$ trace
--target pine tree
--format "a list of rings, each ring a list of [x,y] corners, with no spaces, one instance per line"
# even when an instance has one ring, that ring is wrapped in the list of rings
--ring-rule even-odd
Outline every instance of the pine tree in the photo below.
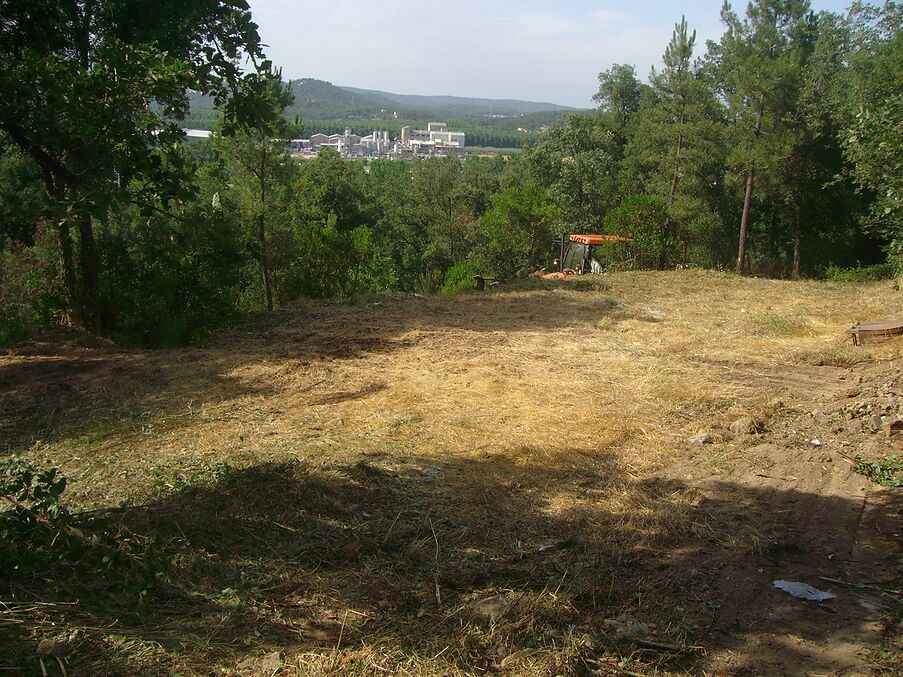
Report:
[[[714,217],[710,206],[711,188],[721,184],[722,167],[718,160],[723,154],[722,142],[723,130],[719,120],[718,106],[709,87],[695,67],[693,57],[696,35],[688,30],[687,21],[683,18],[676,26],[663,58],[664,66],[661,72],[652,71],[652,92],[644,100],[638,113],[639,122],[626,152],[624,182],[632,191],[660,196],[665,202],[667,210],[665,229],[669,234],[676,235],[683,245],[682,262],[686,262],[688,248],[694,237],[694,230],[710,225]],[[663,269],[666,263],[664,249],[657,266]]]
[[[721,93],[727,101],[730,115],[738,132],[734,158],[745,167],[746,179],[738,246],[737,273],[742,275],[746,269],[746,254],[753,194],[758,172],[766,168],[773,175],[781,157],[788,153],[787,147],[792,144],[793,122],[788,123],[796,109],[803,68],[811,43],[805,37],[810,33],[814,18],[807,0],[755,0],[749,4],[743,21],[726,1],[722,9],[722,19],[727,29],[719,44],[710,43],[710,54],[718,76]]]

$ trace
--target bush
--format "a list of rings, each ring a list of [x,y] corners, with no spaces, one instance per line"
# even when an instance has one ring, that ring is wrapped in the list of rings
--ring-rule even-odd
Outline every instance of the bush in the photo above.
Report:
[[[124,342],[153,346],[179,345],[203,339],[239,317],[238,302],[241,286],[248,283],[242,268],[243,259],[239,233],[228,220],[213,218],[198,211],[187,211],[181,220],[162,217],[140,219],[133,213],[130,218],[111,219],[110,224],[98,230],[97,238],[101,259],[100,295],[103,326]]]
[[[442,270],[438,269],[431,269],[420,274],[416,284],[416,291],[428,294],[437,293],[442,290],[445,280],[445,276]]]
[[[56,239],[50,230],[41,224],[36,231],[34,245],[30,246],[8,240],[0,253],[0,345],[7,345],[22,338],[34,327],[60,321],[63,314],[63,292],[59,277],[59,257]]]
[[[618,235],[631,237],[632,241],[621,246],[605,247],[606,262],[618,267],[646,269],[654,268],[663,269],[673,262],[678,245],[678,241],[672,229],[668,227],[667,209],[664,201],[657,197],[641,194],[625,197],[618,207],[607,214],[604,220],[604,229],[606,234]]]
[[[865,267],[843,268],[836,266],[831,266],[826,269],[823,276],[825,280],[836,282],[870,282],[891,279],[896,275],[897,271],[896,266],[890,263],[885,263]]]
[[[121,526],[114,526],[95,514],[80,515],[70,512],[61,501],[66,488],[66,480],[56,467],[44,467],[20,456],[14,455],[0,460],[0,498],[12,508],[0,512],[0,578],[24,578],[40,576],[45,585],[48,581],[47,573],[52,572],[54,578],[63,577],[65,572],[84,578],[85,574],[101,577],[112,584],[111,577],[115,573],[117,594],[121,596],[129,587],[137,596],[140,605],[145,602],[148,594],[158,587],[158,575],[167,563],[152,540],[136,536]]]
[[[480,263],[486,272],[502,280],[526,276],[538,269],[549,264],[551,257],[551,245],[558,231],[561,213],[557,204],[550,194],[534,181],[521,188],[511,188],[493,196],[491,209],[480,220],[482,240],[479,252]]]
[[[476,281],[474,277],[477,273],[477,267],[475,262],[466,260],[457,263],[448,270],[445,277],[445,281],[441,289],[442,293],[451,295],[466,291],[472,290],[476,288]]]

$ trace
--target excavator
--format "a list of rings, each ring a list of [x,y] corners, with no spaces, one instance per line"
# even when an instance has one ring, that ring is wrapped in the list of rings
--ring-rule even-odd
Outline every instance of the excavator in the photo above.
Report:
[[[595,249],[603,245],[621,242],[630,242],[634,238],[616,235],[586,234],[573,234],[569,236],[562,234],[560,238],[555,240],[554,245],[560,249],[559,257],[555,259],[554,264],[557,270],[549,273],[544,267],[532,275],[542,279],[563,279],[576,275],[603,273],[604,267],[594,255]],[[486,288],[487,282],[493,288],[500,283],[492,278],[481,275],[474,275],[477,290],[482,291]]]
[[[603,266],[594,255],[594,251],[598,247],[617,242],[629,242],[633,238],[616,235],[585,234],[572,234],[568,236],[562,235],[560,239],[555,241],[555,245],[560,248],[560,256],[554,261],[558,271],[548,272],[544,268],[534,274],[543,279],[562,279],[573,275],[596,274],[603,272]]]

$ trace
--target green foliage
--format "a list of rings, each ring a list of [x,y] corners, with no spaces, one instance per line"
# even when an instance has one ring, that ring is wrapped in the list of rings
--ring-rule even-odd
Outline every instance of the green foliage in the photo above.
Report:
[[[58,321],[62,314],[62,293],[58,272],[59,254],[54,235],[43,223],[31,234],[35,242],[30,246],[9,240],[0,252],[0,346],[11,343],[25,336],[30,329]]]
[[[61,521],[68,517],[70,513],[61,505],[60,498],[66,487],[66,481],[55,468],[42,469],[32,462],[17,455],[4,460],[0,466],[0,494],[16,507],[10,514],[3,513],[7,520],[6,528],[32,529],[40,524],[41,519]],[[5,537],[9,534],[4,532]]]
[[[238,301],[240,289],[247,281],[242,275],[243,250],[241,238],[233,222],[195,205],[195,209],[186,210],[173,219],[161,215],[135,220],[133,211],[124,214],[122,219],[112,219],[99,233],[101,277],[100,294],[104,326],[115,328],[113,333],[126,343],[154,346],[181,345],[204,339],[213,332],[228,325],[240,316]]]
[[[858,473],[867,477],[874,482],[883,486],[893,488],[903,488],[903,456],[894,456],[878,460],[869,460],[860,456],[854,469]]]
[[[610,69],[599,74],[599,89],[593,98],[599,105],[599,111],[610,119],[612,127],[620,137],[626,140],[627,129],[634,115],[639,108],[643,89],[643,85],[637,80],[635,66],[624,64],[615,64]]]
[[[899,272],[895,265],[888,263],[886,264],[878,264],[871,266],[848,268],[842,268],[838,266],[830,266],[825,269],[823,276],[824,279],[834,282],[871,282],[891,279]]]
[[[618,169],[623,149],[608,117],[597,115],[569,115],[563,124],[556,125],[543,135],[542,142],[528,152],[527,157],[531,176],[554,196],[562,211],[562,217],[572,230],[579,232],[595,232],[607,212],[618,204],[620,191]]]
[[[418,276],[416,288],[417,292],[425,294],[434,294],[440,292],[444,286],[445,275],[441,269],[430,269],[423,272]]]
[[[903,5],[889,1],[879,8],[857,3],[851,8],[848,33],[851,46],[847,55],[848,67],[840,72],[832,95],[836,113],[844,125],[841,136],[845,157],[852,166],[852,175],[859,187],[873,196],[867,221],[895,241],[895,250],[898,256],[903,243],[903,92]]]
[[[548,264],[551,257],[551,243],[560,227],[560,209],[552,197],[535,182],[531,182],[522,188],[511,188],[493,197],[491,209],[480,220],[482,241],[478,251],[481,268],[491,275],[500,279],[509,279],[527,275]]]
[[[47,208],[47,200],[42,184],[38,166],[20,151],[12,147],[4,148],[0,147],[0,251],[7,239],[27,245],[33,244],[36,225]]]
[[[0,460],[0,498],[12,508],[0,512],[0,568],[11,578],[24,578],[44,575],[51,570],[59,577],[62,567],[73,574],[103,571],[116,578],[120,590],[133,593],[140,608],[144,606],[150,593],[159,587],[158,575],[166,563],[159,553],[159,546],[151,540],[138,538],[121,527],[115,527],[94,516],[84,517],[71,513],[61,501],[68,482],[55,467],[45,468],[23,457],[15,455]]]
[[[675,258],[678,241],[673,231],[669,228],[666,202],[660,198],[647,195],[639,194],[626,197],[618,207],[607,215],[604,222],[604,230],[606,234],[618,235],[632,238],[631,242],[615,243],[602,249],[609,263],[621,268],[657,268],[662,269]]]
[[[477,265],[474,261],[465,260],[457,263],[448,270],[441,290],[443,294],[453,295],[465,291],[476,289],[476,282],[475,277],[478,273]]]

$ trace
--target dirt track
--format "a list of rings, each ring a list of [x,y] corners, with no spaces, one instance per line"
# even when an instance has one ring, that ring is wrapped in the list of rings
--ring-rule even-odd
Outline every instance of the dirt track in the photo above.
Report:
[[[178,560],[196,606],[190,621],[176,602],[139,621],[103,607],[47,610],[47,617],[74,627],[112,625],[107,633],[91,631],[72,657],[77,664],[123,673],[254,671],[249,661],[277,649],[289,674],[453,673],[572,674],[613,671],[737,674],[873,674],[899,666],[902,492],[881,487],[852,470],[858,453],[874,459],[901,452],[901,443],[869,428],[870,416],[899,414],[903,388],[899,342],[857,353],[848,347],[842,331],[856,320],[883,316],[901,307],[889,283],[865,286],[783,283],[685,272],[621,275],[449,299],[384,297],[351,304],[317,303],[253,323],[202,349],[129,351],[62,338],[24,345],[0,359],[0,445],[61,466],[71,479],[70,500],[84,509],[140,504],[116,514],[136,533],[157,533]],[[774,579],[800,580],[838,595],[825,605],[802,601],[772,587]],[[476,602],[503,598],[504,610],[490,622]],[[26,600],[33,590],[10,583],[2,599]],[[750,434],[731,432],[730,425],[745,416],[755,421]],[[36,623],[17,630],[34,639],[46,631]],[[116,632],[139,638],[124,648]],[[152,638],[177,637],[170,646]]]

